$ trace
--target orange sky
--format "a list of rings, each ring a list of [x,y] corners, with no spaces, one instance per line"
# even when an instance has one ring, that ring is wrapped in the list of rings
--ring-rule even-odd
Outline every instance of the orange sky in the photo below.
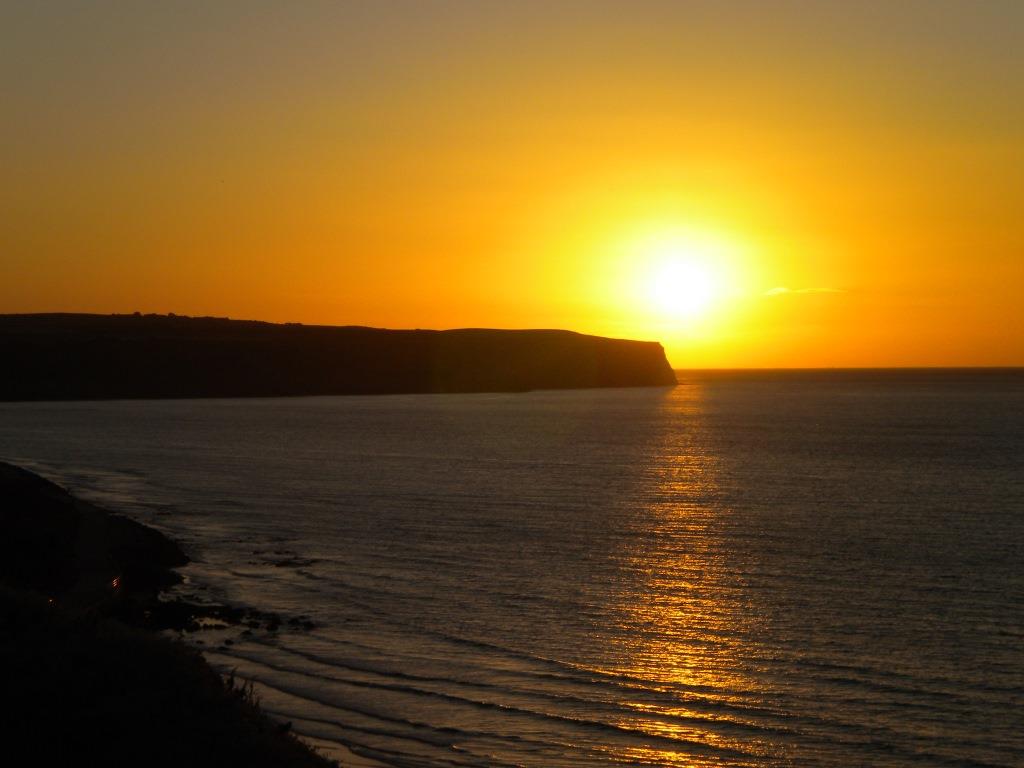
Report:
[[[194,3],[165,8],[124,3],[28,4],[0,9],[0,66],[5,118],[0,125],[0,311],[158,312],[388,327],[551,327],[663,341],[676,366],[1024,365],[1024,2],[834,2],[340,3]]]

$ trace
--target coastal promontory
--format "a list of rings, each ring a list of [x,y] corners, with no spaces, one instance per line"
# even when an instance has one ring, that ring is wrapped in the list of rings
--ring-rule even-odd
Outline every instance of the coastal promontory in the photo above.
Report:
[[[389,330],[356,326],[314,326],[164,315],[37,314],[0,316],[0,359],[7,374],[0,378],[0,400],[50,400],[207,397],[253,397],[317,395],[484,392],[606,387],[669,386],[677,382],[660,343],[605,338],[560,330]]]

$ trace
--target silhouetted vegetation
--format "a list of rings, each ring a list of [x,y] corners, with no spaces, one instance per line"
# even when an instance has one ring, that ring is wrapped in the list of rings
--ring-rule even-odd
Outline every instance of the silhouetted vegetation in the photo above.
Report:
[[[208,397],[503,391],[568,388],[673,385],[676,381],[660,344],[603,338],[555,330],[503,330],[401,331],[356,327],[330,327],[155,315],[0,315],[0,357],[8,374],[0,379],[0,400]]]
[[[189,604],[157,601],[157,592],[177,579],[171,567],[188,562],[179,547],[158,532],[75,499],[60,488],[24,470],[0,463],[0,672],[4,681],[5,715],[0,720],[0,734],[7,754],[25,756],[31,765],[71,764],[121,766],[327,766],[331,763],[311,751],[261,712],[251,690],[215,673],[195,650],[161,635],[146,632],[128,623],[163,626],[194,621]]]
[[[146,766],[326,766],[331,765],[263,715],[249,689],[218,676],[195,651],[180,643],[91,614],[75,616],[48,605],[43,597],[0,587],[0,663],[3,669],[5,710],[0,726],[5,751],[10,755],[21,754],[29,765]]]

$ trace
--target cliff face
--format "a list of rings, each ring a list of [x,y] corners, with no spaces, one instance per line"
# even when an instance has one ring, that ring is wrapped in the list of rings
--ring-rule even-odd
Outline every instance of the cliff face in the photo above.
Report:
[[[669,386],[677,383],[660,344],[603,338],[556,330],[507,330],[397,331],[358,327],[284,325],[216,318],[212,317],[64,315],[0,315],[0,361],[5,372],[0,378],[0,400],[211,397],[507,391],[594,387]]]
[[[36,765],[145,765],[149,768],[245,766],[249,768],[330,768],[333,764],[299,742],[287,728],[265,716],[249,693],[223,678],[187,645],[140,629],[190,628],[195,625],[184,601],[158,599],[157,592],[181,579],[171,569],[188,561],[177,545],[155,530],[77,499],[57,486],[25,470],[0,462],[0,662],[5,692],[18,706],[7,707],[0,721],[0,737],[7,746],[21,744]],[[215,606],[197,606],[203,618],[219,617]],[[190,618],[181,624],[163,621],[170,613]],[[224,608],[220,615],[254,616]]]

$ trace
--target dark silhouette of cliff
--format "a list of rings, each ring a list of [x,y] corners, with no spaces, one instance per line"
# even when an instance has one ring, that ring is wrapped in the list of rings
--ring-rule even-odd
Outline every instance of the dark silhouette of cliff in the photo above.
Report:
[[[0,400],[285,396],[304,395],[475,392],[544,389],[675,385],[676,380],[660,344],[589,336],[561,330],[389,330],[361,327],[331,327],[156,315],[41,314],[37,315],[0,315]]]
[[[144,765],[148,768],[221,766],[325,768],[335,765],[295,739],[289,725],[273,721],[260,709],[252,688],[221,677],[194,648],[143,629],[186,628],[150,618],[181,602],[158,597],[158,592],[182,578],[171,569],[189,562],[179,546],[155,530],[71,496],[65,490],[25,470],[0,462],[0,676],[11,703],[0,718],[0,738],[8,752],[30,755],[34,766],[113,766]]]

